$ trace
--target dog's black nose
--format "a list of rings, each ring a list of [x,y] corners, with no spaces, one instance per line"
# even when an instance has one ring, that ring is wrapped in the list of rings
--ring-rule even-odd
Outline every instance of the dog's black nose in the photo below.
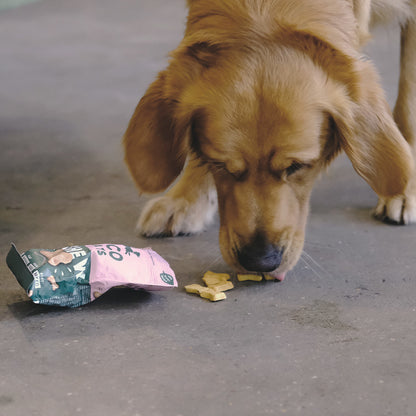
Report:
[[[276,270],[280,265],[282,260],[283,250],[275,245],[268,243],[261,239],[255,238],[253,242],[245,246],[240,250],[238,252],[238,261],[247,271],[258,272],[270,272]]]

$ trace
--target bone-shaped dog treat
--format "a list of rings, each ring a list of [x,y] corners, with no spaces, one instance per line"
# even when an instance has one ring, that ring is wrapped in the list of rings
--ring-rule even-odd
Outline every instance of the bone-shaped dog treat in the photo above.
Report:
[[[223,292],[217,292],[216,290],[209,288],[203,288],[200,292],[200,297],[208,299],[213,302],[222,300],[226,299],[226,294]]]
[[[211,301],[217,301],[226,299],[226,296],[224,292],[216,291],[215,289],[196,284],[186,285],[185,288],[186,292],[189,293],[198,294],[203,298],[209,299]]]
[[[268,274],[265,274],[264,277],[265,280],[267,281],[271,281],[280,280]]]
[[[198,284],[191,284],[186,286],[185,285],[185,289],[187,293],[195,294],[199,294],[200,292],[204,287]]]
[[[234,288],[234,286],[232,282],[231,281],[227,281],[223,283],[219,283],[215,285],[207,285],[208,287],[213,289],[218,292],[222,292],[230,290]]]
[[[187,293],[199,294],[201,297],[206,298],[212,301],[216,301],[226,299],[226,296],[223,292],[234,288],[233,282],[229,281],[231,275],[224,273],[215,273],[208,270],[201,279],[206,283],[207,287],[197,284],[191,284],[184,287]],[[263,275],[261,274],[237,274],[237,277],[240,282],[251,281],[261,282],[263,279],[268,280],[276,280],[276,278],[268,274]]]
[[[206,283],[207,287],[211,288],[217,291],[217,292],[221,292],[233,289],[234,287],[233,283],[229,280],[231,275],[224,273],[215,273],[208,270],[203,276],[202,280]]]
[[[202,280],[206,283],[207,287],[197,284],[193,284],[185,286],[186,292],[190,293],[199,294],[203,298],[209,299],[211,301],[217,301],[221,300],[226,299],[226,295],[223,292],[234,288],[233,283],[229,280],[231,275],[224,273],[216,273],[211,271],[207,271],[203,276]]]
[[[280,281],[284,278],[280,279],[279,277],[275,277],[269,274],[237,274],[237,277],[240,282],[249,281],[262,282],[263,278],[267,281]]]
[[[254,281],[258,282],[262,281],[263,277],[262,275],[254,274],[237,274],[237,278],[240,282],[247,281]]]
[[[230,275],[225,273],[216,273],[211,271],[207,271],[204,275],[202,279],[208,287],[210,287],[227,282],[230,278]]]

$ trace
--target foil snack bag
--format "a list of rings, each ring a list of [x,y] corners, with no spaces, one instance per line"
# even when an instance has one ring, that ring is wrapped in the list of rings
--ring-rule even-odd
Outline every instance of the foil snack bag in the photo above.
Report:
[[[13,243],[6,260],[9,267],[19,282],[33,302],[40,304],[71,307],[77,307],[91,302],[113,287],[119,286],[130,287],[134,289],[161,290],[177,287],[176,277],[169,265],[164,259],[150,248],[139,249],[117,244],[103,244],[67,247],[53,250],[43,249],[31,249],[20,255]]]

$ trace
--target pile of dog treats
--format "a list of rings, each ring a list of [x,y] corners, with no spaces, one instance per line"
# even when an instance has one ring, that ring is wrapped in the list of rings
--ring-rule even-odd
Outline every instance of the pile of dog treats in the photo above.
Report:
[[[226,273],[216,273],[211,271],[207,271],[202,278],[206,285],[205,287],[199,284],[192,284],[185,286],[186,293],[199,294],[200,297],[207,299],[213,302],[226,299],[226,294],[223,292],[233,289],[234,285],[230,280],[231,276]],[[248,281],[254,281],[259,282],[263,280],[263,275],[259,274],[237,274],[237,278],[239,282]],[[275,278],[266,274],[264,276],[265,280],[276,280]]]

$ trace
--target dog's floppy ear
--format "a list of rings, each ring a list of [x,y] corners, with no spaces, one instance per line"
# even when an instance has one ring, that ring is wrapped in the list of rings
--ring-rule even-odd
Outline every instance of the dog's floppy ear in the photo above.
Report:
[[[125,160],[134,179],[139,189],[144,192],[154,193],[164,190],[173,182],[183,169],[187,156],[189,144],[187,139],[189,126],[192,116],[193,108],[198,106],[197,100],[188,96],[189,103],[182,102],[184,92],[200,75],[204,71],[215,65],[220,49],[216,44],[199,40],[185,39],[182,43],[171,55],[173,59],[168,68],[160,73],[155,81],[151,84],[143,97],[138,104],[130,121],[123,140],[125,152]]]
[[[170,91],[167,83],[168,69],[159,74],[157,78],[149,87],[147,91],[138,104],[130,121],[124,137],[125,160],[136,183],[140,190],[144,192],[160,192],[169,186],[179,174],[183,168],[186,157],[184,139],[186,127],[174,118],[175,106],[174,90]]]
[[[410,147],[400,132],[394,121],[379,82],[378,75],[370,63],[359,63],[358,71],[352,76],[351,80],[354,84],[354,94],[348,93],[346,87],[333,92],[331,114],[336,126],[337,134],[343,149],[351,161],[355,169],[369,184],[379,196],[388,197],[398,195],[403,193],[414,168],[413,160]]]

